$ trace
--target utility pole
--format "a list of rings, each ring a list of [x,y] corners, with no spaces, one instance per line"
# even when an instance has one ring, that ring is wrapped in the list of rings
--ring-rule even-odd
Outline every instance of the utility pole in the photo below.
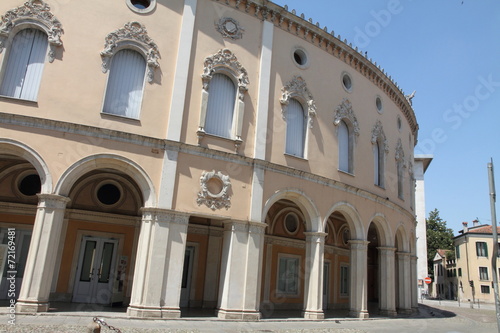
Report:
[[[489,181],[490,196],[491,216],[492,223],[493,243],[492,264],[493,276],[494,292],[496,313],[497,323],[497,328],[499,333],[500,333],[500,305],[498,285],[498,272],[497,268],[498,252],[498,236],[497,232],[496,211],[495,207],[496,197],[494,178],[493,165],[492,158],[490,163],[488,163]]]

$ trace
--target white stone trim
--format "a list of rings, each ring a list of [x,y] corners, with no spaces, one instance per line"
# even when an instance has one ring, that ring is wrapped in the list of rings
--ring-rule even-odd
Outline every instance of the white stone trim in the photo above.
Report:
[[[219,171],[212,170],[211,172],[204,171],[200,178],[200,192],[198,192],[197,204],[199,206],[203,204],[205,205],[214,211],[218,209],[225,208],[227,211],[231,206],[231,182],[229,176],[223,174]],[[220,182],[222,187],[219,193],[211,193],[208,187],[208,182],[213,179]]]
[[[311,93],[307,87],[305,80],[300,76],[296,75],[282,87],[281,91],[282,93],[280,100],[282,107],[282,118],[286,121],[287,106],[292,98],[300,102],[307,113],[307,123],[309,128],[313,128],[313,118],[315,118],[317,114],[317,108],[313,97]],[[306,142],[305,147],[307,147],[307,134],[306,137]]]

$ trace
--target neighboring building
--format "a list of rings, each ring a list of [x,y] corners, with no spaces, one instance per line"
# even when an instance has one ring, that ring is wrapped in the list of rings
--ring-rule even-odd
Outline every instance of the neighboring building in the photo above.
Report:
[[[417,279],[418,283],[419,297],[423,294],[428,294],[428,285],[424,283],[424,279],[429,276],[428,271],[427,248],[426,208],[425,205],[425,188],[424,175],[433,158],[433,155],[415,155],[414,160],[414,176],[416,184],[415,185],[415,208],[417,224],[416,230],[417,240]]]
[[[0,179],[0,238],[5,246],[15,233],[16,263],[3,271],[17,270],[16,289],[18,312],[44,312],[52,301],[126,305],[131,317],[178,318],[182,307],[210,308],[221,318],[255,320],[278,309],[301,309],[305,318],[322,319],[326,309],[348,308],[352,317],[367,318],[369,301],[377,312],[388,315],[410,312],[418,308],[414,156],[418,125],[410,100],[387,74],[362,53],[318,26],[267,0],[123,0],[111,1],[1,0],[0,5]],[[0,284],[0,296],[8,299],[6,273]]]
[[[455,255],[454,251],[448,250],[438,249],[434,258],[434,278],[429,295],[434,298],[455,300],[457,296],[457,273]]]
[[[464,227],[458,236],[454,237],[456,262],[458,285],[458,295],[461,301],[481,301],[494,303],[493,276],[492,264],[493,246],[492,225],[478,225],[478,221],[473,221],[473,227],[468,228],[468,222],[463,222]],[[497,259],[497,268],[500,263]],[[500,228],[497,229],[500,234]]]

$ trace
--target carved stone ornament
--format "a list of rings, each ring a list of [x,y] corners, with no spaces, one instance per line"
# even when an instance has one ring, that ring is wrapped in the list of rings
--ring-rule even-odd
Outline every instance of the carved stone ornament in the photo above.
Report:
[[[62,25],[58,19],[51,13],[50,8],[43,0],[28,0],[23,5],[8,11],[1,17],[0,28],[0,53],[2,52],[5,46],[5,42],[16,25],[26,23],[33,24],[42,29],[47,34],[49,46],[48,59],[51,64],[55,59],[55,51],[56,47],[62,46],[61,36],[64,32]]]
[[[377,121],[375,125],[372,130],[372,137],[371,141],[374,145],[377,141],[383,144],[383,148],[386,153],[390,152],[389,151],[389,148],[387,142],[387,141],[383,128],[382,124],[380,120],[377,120]]]
[[[231,183],[228,175],[224,175],[219,171],[214,170],[210,172],[204,171],[200,178],[200,184],[201,190],[198,194],[197,203],[199,206],[203,204],[215,211],[216,209],[226,208],[226,210],[231,207],[230,196]]]
[[[214,23],[217,31],[225,38],[229,38],[234,40],[239,39],[241,39],[243,34],[244,30],[239,23],[239,22],[232,18],[228,17],[224,17]]]
[[[148,70],[147,77],[149,83],[153,82],[155,69],[160,66],[158,60],[160,59],[160,55],[157,44],[149,37],[146,28],[140,23],[135,21],[126,23],[123,28],[114,31],[107,35],[105,39],[105,46],[104,50],[100,52],[103,61],[102,64],[102,70],[105,74],[109,69],[110,60],[117,51],[120,46],[132,45],[141,50],[146,57]]]
[[[346,98],[344,98],[341,104],[335,109],[334,120],[333,122],[335,126],[338,126],[342,119],[347,119],[352,125],[353,130],[354,134],[358,137],[360,135],[359,124],[352,108],[351,102]]]
[[[226,71],[231,73],[238,81],[238,98],[243,101],[244,97],[244,93],[248,90],[249,80],[247,71],[238,61],[235,55],[228,49],[221,49],[215,54],[206,58],[204,62],[204,70],[202,76],[204,90],[208,91],[209,83],[215,73],[219,71]]]
[[[313,118],[317,115],[315,102],[311,93],[307,87],[305,80],[300,76],[295,76],[281,89],[282,95],[280,101],[282,108],[282,116],[285,121],[286,118],[287,107],[291,99],[296,97],[301,100],[307,102],[308,122],[309,129],[313,127]]]
[[[396,161],[403,161],[404,159],[404,152],[402,143],[401,139],[398,139],[398,140],[395,153],[395,157]]]

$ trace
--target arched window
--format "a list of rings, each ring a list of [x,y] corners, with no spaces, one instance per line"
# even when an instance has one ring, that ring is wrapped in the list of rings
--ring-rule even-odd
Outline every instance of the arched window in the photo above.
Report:
[[[146,62],[143,56],[137,52],[129,49],[124,49],[119,51],[112,57],[111,62],[108,79],[105,98],[102,112],[111,114],[123,116],[131,118],[139,118],[140,111],[142,100],[144,84],[144,80],[146,69]]]
[[[22,99],[36,101],[38,94],[47,51],[48,43],[47,35],[39,30],[30,28],[22,30],[15,35],[11,46],[8,52],[7,61],[0,89],[0,95]]]
[[[378,120],[375,125],[372,131],[372,137],[371,141],[373,146],[374,175],[374,184],[381,187],[384,187],[385,159],[386,153],[388,153],[388,145],[387,145],[385,133],[384,134],[382,123]]]
[[[236,96],[236,87],[232,80],[225,74],[215,73],[211,79],[209,89],[210,93],[208,97],[208,102],[206,114],[205,131],[207,134],[211,134],[227,138],[232,138],[233,119]]]
[[[404,199],[404,187],[403,189],[404,173],[405,166],[404,159],[404,153],[402,144],[401,139],[399,139],[397,145],[395,154],[397,173],[398,196],[400,199]]]
[[[302,105],[298,101],[294,99],[290,99],[286,115],[287,128],[286,133],[286,147],[285,152],[288,154],[299,157],[304,157],[305,138],[306,128],[306,119]]]
[[[339,124],[338,133],[338,145],[339,157],[338,155],[339,161],[339,170],[346,172],[352,172],[351,164],[351,160],[352,142],[351,144],[349,129],[346,123],[342,120]]]
[[[374,171],[374,184],[380,186],[382,186],[382,172],[383,168],[381,164],[381,156],[382,154],[380,150],[380,145],[377,140],[377,142],[373,145],[373,151]]]

